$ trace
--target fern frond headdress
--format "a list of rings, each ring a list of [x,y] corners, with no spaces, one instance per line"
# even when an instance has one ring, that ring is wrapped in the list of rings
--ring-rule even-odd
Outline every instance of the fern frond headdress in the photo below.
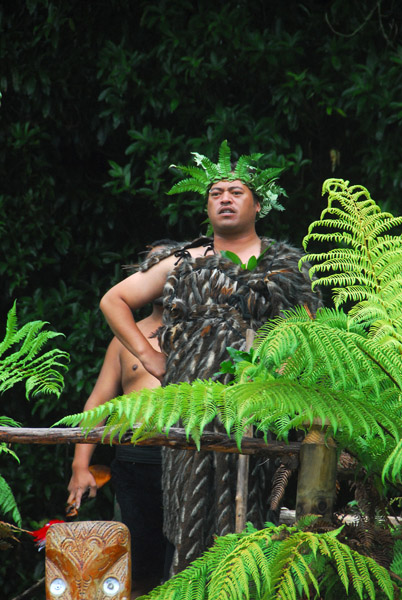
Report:
[[[260,169],[254,164],[265,155],[258,153],[240,156],[234,168],[231,161],[231,151],[228,143],[225,139],[220,146],[218,162],[214,163],[207,157],[196,152],[192,152],[196,166],[169,165],[179,170],[188,177],[173,185],[168,193],[169,195],[186,192],[195,192],[200,194],[205,198],[211,186],[218,181],[229,181],[240,180],[256,194],[261,205],[261,209],[256,218],[265,217],[273,207],[278,210],[284,210],[284,208],[277,200],[280,195],[286,195],[286,192],[275,182],[284,168],[274,168]]]

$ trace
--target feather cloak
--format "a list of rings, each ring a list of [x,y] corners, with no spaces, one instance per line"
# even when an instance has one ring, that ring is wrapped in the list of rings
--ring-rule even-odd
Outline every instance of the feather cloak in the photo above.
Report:
[[[143,271],[169,255],[174,254],[179,258],[165,284],[163,298],[164,311],[163,324],[158,333],[161,349],[167,356],[167,368],[163,385],[197,379],[210,379],[219,369],[220,363],[228,358],[226,347],[244,348],[247,328],[257,330],[267,320],[296,305],[307,305],[313,315],[320,303],[320,295],[312,292],[306,262],[301,272],[297,266],[302,252],[286,243],[261,238],[261,251],[264,255],[255,269],[248,271],[220,255],[207,253],[213,250],[212,241],[205,238],[186,247],[207,246],[206,256],[193,259],[186,250],[156,252],[140,266]],[[176,549],[170,574],[178,573],[213,543],[214,536],[234,532],[237,456],[228,454],[209,452],[197,452],[163,449],[163,483],[165,522],[165,534]],[[247,519],[260,528],[268,520],[272,467],[266,459],[257,458],[250,460],[249,489]],[[212,427],[219,431],[219,422]]]

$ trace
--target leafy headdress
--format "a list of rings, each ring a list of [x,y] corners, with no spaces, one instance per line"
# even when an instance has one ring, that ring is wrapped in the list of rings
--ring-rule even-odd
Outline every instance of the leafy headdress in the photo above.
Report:
[[[231,151],[228,143],[225,139],[220,146],[218,162],[214,163],[207,157],[196,152],[192,152],[196,166],[170,165],[189,177],[173,185],[168,193],[169,195],[186,192],[195,192],[200,194],[205,198],[211,186],[218,181],[229,181],[240,180],[252,190],[258,198],[261,208],[256,218],[261,218],[267,215],[271,209],[284,210],[283,206],[277,200],[281,194],[286,195],[285,191],[275,182],[283,168],[274,168],[260,169],[254,164],[265,155],[258,153],[240,156],[234,167],[231,161]]]

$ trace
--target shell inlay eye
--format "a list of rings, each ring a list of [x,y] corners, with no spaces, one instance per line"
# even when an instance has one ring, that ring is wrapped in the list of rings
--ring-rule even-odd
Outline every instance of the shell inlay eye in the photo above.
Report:
[[[62,595],[63,594],[67,587],[66,583],[63,579],[59,578],[55,578],[50,584],[49,590],[52,595],[57,597]]]
[[[103,586],[103,591],[106,595],[111,596],[113,596],[118,593],[118,592],[120,588],[120,584],[118,580],[113,577],[109,577],[104,581]]]

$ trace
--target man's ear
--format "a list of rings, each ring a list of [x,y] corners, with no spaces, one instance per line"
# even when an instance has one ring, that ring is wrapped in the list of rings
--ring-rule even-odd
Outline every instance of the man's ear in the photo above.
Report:
[[[261,210],[261,207],[260,202],[257,202],[256,205],[256,211],[257,215]]]

